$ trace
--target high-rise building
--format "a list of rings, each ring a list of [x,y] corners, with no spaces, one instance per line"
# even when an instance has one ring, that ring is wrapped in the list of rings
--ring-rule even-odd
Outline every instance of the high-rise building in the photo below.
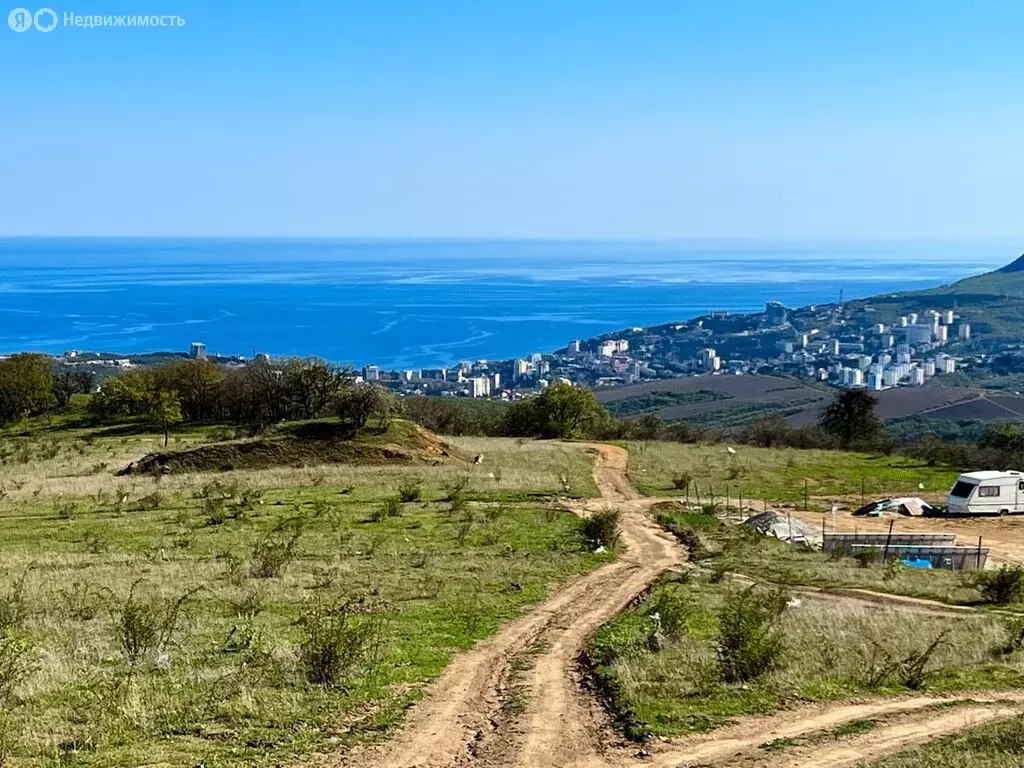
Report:
[[[784,305],[777,301],[771,301],[766,303],[765,316],[767,324],[771,326],[783,325],[787,319],[787,311]]]
[[[363,380],[369,382],[375,382],[380,380],[380,370],[378,366],[374,365],[365,365],[363,368]]]
[[[475,398],[483,397],[487,397],[491,394],[490,380],[486,377],[475,377],[469,380],[471,388],[471,396]]]
[[[189,354],[192,359],[201,360],[207,359],[207,348],[205,343],[201,342],[192,342],[190,346]]]

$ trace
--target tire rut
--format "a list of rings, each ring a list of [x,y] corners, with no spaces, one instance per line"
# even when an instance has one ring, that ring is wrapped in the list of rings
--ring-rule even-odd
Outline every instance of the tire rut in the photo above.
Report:
[[[575,503],[574,510],[583,515],[612,506],[621,512],[621,538],[627,549],[621,558],[560,588],[550,599],[465,653],[457,656],[419,704],[412,709],[400,733],[390,743],[377,747],[352,749],[337,765],[388,768],[439,768],[453,766],[540,766],[601,765],[597,747],[608,730],[603,711],[581,687],[575,663],[588,637],[644,591],[664,570],[683,561],[682,551],[672,538],[643,515],[655,499],[641,499],[626,478],[627,452],[616,446],[595,444],[587,446],[596,453],[594,477],[602,497]],[[515,661],[529,654],[534,662],[516,689],[523,697],[522,715],[508,723],[506,701]]]
[[[1024,704],[1024,692],[985,692],[961,697],[921,696],[813,705],[764,716],[746,717],[700,737],[651,743],[643,759],[636,756],[637,746],[624,743],[611,727],[605,711],[583,686],[577,662],[587,640],[604,624],[626,608],[666,570],[682,563],[685,555],[674,539],[651,520],[647,511],[659,499],[639,497],[626,478],[627,451],[614,445],[588,445],[596,454],[594,474],[601,498],[573,502],[573,510],[582,516],[611,507],[621,512],[621,535],[627,551],[618,560],[560,587],[547,601],[456,658],[419,704],[411,710],[402,729],[388,744],[353,749],[332,764],[373,768],[506,768],[623,768],[641,766],[668,768],[691,765],[736,766],[848,766],[1018,711],[1008,704]],[[866,734],[817,746],[815,751],[767,755],[760,745],[774,740],[820,734],[855,720],[888,716],[905,718],[950,700],[961,704],[936,715],[883,726]],[[941,606],[920,600],[918,610],[939,612]],[[878,599],[883,596],[860,594],[859,599]]]

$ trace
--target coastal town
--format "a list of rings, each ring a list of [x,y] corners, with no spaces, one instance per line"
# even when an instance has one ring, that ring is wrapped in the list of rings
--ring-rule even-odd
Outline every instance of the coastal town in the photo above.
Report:
[[[444,368],[391,370],[369,363],[352,371],[362,381],[382,385],[398,393],[513,400],[534,394],[559,381],[599,389],[659,380],[698,376],[787,375],[838,388],[864,388],[871,391],[923,386],[934,378],[985,367],[993,353],[985,344],[974,343],[971,320],[956,308],[935,306],[900,314],[866,300],[792,309],[769,301],[761,313],[712,312],[685,322],[630,328],[593,338],[573,340],[555,352],[535,352],[515,359],[466,361]],[[253,358],[211,355],[203,342],[193,342],[187,353],[157,353],[139,356],[116,356],[70,350],[57,358],[59,365],[96,371],[99,380],[117,370],[157,363],[176,357],[206,358],[226,367],[240,367],[257,358],[272,359],[268,353],[254,353]]]

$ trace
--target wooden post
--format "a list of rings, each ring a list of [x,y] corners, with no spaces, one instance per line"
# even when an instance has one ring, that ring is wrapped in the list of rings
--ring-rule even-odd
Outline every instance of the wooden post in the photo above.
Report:
[[[981,561],[982,542],[982,538],[983,537],[979,536],[976,557],[976,569],[981,569],[980,561]]]
[[[821,525],[822,540],[822,544],[824,547],[824,540],[826,532],[826,515],[823,513]]]
[[[793,544],[793,540],[792,519],[791,512],[787,511],[788,527],[789,544],[791,545]]]
[[[895,520],[890,520],[890,522],[886,540],[883,552],[883,558],[882,556],[883,563],[886,562],[887,554],[889,549],[891,538],[893,528]]]
[[[693,485],[695,494],[698,507],[702,506],[699,492],[699,488],[696,482],[694,480]]]

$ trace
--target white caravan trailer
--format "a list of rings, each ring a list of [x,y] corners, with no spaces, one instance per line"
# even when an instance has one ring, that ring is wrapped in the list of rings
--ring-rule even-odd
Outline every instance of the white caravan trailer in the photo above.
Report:
[[[1024,512],[1024,474],[1018,471],[979,471],[960,475],[949,493],[947,500],[947,513],[953,515],[1004,515]]]

